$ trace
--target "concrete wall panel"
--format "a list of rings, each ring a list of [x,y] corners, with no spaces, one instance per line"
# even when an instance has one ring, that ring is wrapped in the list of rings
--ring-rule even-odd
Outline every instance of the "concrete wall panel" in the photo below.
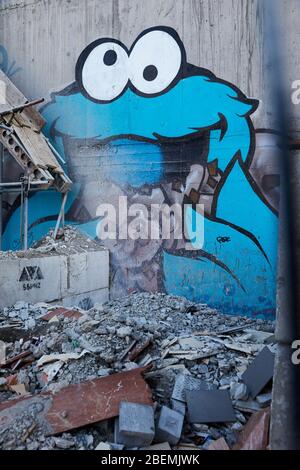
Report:
[[[277,212],[279,199],[278,140],[272,129],[276,129],[276,118],[270,93],[270,64],[264,48],[264,14],[261,1],[257,0],[117,0],[3,0],[0,4],[0,66],[30,99],[44,95],[50,103],[42,110],[48,124],[45,130],[67,161],[66,168],[75,184],[67,209],[67,220],[95,237],[99,232],[99,205],[110,202],[118,210],[121,197],[127,197],[130,202],[164,202],[168,204],[190,202],[205,205],[204,246],[191,254],[185,246],[169,241],[106,241],[105,245],[111,250],[111,293],[115,297],[137,289],[154,291],[163,290],[212,304],[227,312],[274,317],[277,240]],[[182,67],[175,82],[155,96],[146,96],[131,87],[109,104],[101,102],[104,81],[99,70],[100,59],[88,71],[91,89],[83,79],[86,55],[81,62],[76,84],[75,67],[81,53],[95,40],[111,37],[130,48],[137,37],[151,27],[171,27],[177,32],[176,41],[186,52],[188,66]],[[294,52],[297,0],[283,0],[281,4],[285,22],[283,28],[288,48],[288,94],[299,64],[298,56]],[[44,194],[30,199],[30,239],[35,240],[48,230],[58,202],[55,195],[51,195],[51,212],[40,208],[50,207]],[[7,248],[16,245],[14,238],[18,216],[18,208],[9,218],[3,237]],[[162,61],[161,68],[170,59],[166,74],[172,70],[171,53],[165,55],[160,42],[153,60]],[[186,143],[178,143],[178,138],[191,133],[196,128],[203,131],[197,142],[189,136]],[[116,87],[122,74],[119,70],[106,84],[105,92]],[[138,63],[130,71],[133,82],[142,76]],[[150,40],[139,60],[146,60],[152,53]],[[203,219],[198,215],[196,219],[198,231],[202,230]],[[172,140],[156,141],[155,132]],[[294,123],[299,122],[296,109]],[[213,130],[215,124],[222,129]]]

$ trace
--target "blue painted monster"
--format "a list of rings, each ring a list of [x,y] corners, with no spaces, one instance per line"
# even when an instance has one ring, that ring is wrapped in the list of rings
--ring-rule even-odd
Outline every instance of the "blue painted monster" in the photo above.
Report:
[[[66,159],[68,172],[75,183],[68,205],[67,220],[95,237],[97,222],[97,205],[101,202],[111,202],[115,196],[126,195],[133,201],[159,194],[170,205],[175,201],[205,205],[205,216],[194,211],[195,224],[200,228],[204,218],[205,237],[203,246],[187,251],[175,245],[163,243],[136,244],[130,249],[122,243],[112,248],[112,260],[116,292],[135,288],[152,290],[159,289],[212,305],[230,313],[242,313],[270,317],[274,316],[277,233],[277,216],[251,175],[249,170],[255,149],[255,133],[250,116],[257,109],[258,101],[247,98],[236,86],[217,78],[211,71],[188,64],[184,47],[176,32],[171,28],[159,27],[143,31],[129,51],[121,42],[111,39],[98,40],[89,45],[80,56],[76,68],[76,81],[62,91],[52,95],[52,101],[42,110],[48,126],[46,130],[56,148]],[[52,226],[58,207],[58,196],[41,193],[30,199],[30,231],[33,239],[37,239]],[[5,233],[7,248],[13,239],[18,216],[17,210],[11,217]]]

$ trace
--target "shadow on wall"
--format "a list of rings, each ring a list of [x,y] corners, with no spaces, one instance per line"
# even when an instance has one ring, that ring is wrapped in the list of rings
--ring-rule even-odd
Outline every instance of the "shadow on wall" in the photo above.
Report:
[[[66,159],[68,172],[75,184],[67,209],[67,221],[96,238],[107,221],[98,217],[100,204],[113,204],[117,210],[121,197],[127,197],[128,205],[139,203],[149,207],[154,204],[171,206],[175,204],[191,206],[186,238],[193,240],[192,234],[204,228],[204,244],[199,246],[191,240],[192,249],[186,249],[186,239],[178,240],[173,234],[170,239],[101,240],[112,252],[112,296],[119,296],[134,290],[163,291],[215,306],[227,313],[244,314],[274,318],[275,308],[277,233],[277,211],[279,182],[276,161],[277,135],[272,132],[255,132],[251,118],[260,102],[247,98],[236,86],[217,77],[210,71],[188,63],[184,46],[177,33],[172,28],[158,27],[143,31],[129,50],[119,41],[112,39],[100,39],[87,46],[78,59],[75,72],[75,81],[66,88],[53,94],[43,113],[48,124],[46,130],[56,148]],[[59,195],[39,193],[30,199],[30,233],[33,240],[39,239],[53,225],[59,206]],[[18,219],[18,208],[11,215],[5,231],[6,248],[15,247]],[[119,229],[124,221],[119,213]]]

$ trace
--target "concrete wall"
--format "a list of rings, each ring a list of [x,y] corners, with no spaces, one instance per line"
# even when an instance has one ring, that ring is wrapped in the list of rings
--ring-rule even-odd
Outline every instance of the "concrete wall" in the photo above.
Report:
[[[67,220],[94,236],[99,235],[99,204],[112,203],[118,208],[120,196],[127,196],[130,202],[178,204],[204,204],[204,244],[188,251],[184,242],[155,240],[106,242],[112,253],[112,293],[117,296],[134,289],[163,290],[212,304],[227,312],[274,316],[277,237],[278,175],[276,135],[267,130],[277,128],[270,92],[270,71],[263,45],[264,19],[261,0],[149,0],[145,3],[138,0],[1,0],[0,5],[0,65],[29,99],[45,95],[50,103],[42,110],[49,124],[45,130],[66,159],[68,172],[76,184],[68,208]],[[59,201],[54,196],[38,195],[30,200],[31,240],[36,239],[52,225]],[[103,72],[104,53],[99,42],[87,49],[93,41],[109,37],[122,42],[129,50],[140,34],[144,35],[133,51],[128,65],[124,45],[113,45],[123,65],[114,74],[113,63]],[[289,25],[295,28],[297,0],[281,1],[286,21],[287,40],[290,50],[295,39]],[[16,207],[9,211],[4,235],[7,248],[19,246],[15,236],[19,213]],[[198,233],[202,231],[203,217],[200,210],[192,212]],[[157,77],[143,78],[143,72],[148,65],[156,65]],[[289,53],[290,70],[296,70],[299,61],[296,53]],[[191,133],[201,128],[196,139],[190,135],[182,143],[178,138]],[[152,32],[145,35],[147,29],[160,26],[171,28]],[[128,78],[130,74],[131,85],[122,93]],[[168,138],[158,141],[153,132]],[[290,72],[288,89],[295,78]]]

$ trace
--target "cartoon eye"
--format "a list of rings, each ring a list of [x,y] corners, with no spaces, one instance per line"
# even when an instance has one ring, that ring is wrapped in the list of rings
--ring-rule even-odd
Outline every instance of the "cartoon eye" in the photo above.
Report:
[[[181,68],[182,60],[182,53],[180,47],[175,39],[168,33],[162,30],[154,30],[147,33],[138,40],[133,48],[129,58],[130,80],[136,89],[145,94],[154,94],[161,93],[169,87],[178,75]]]
[[[128,82],[128,54],[124,47],[119,43],[112,41],[105,41],[92,48],[91,51],[85,51],[85,57],[82,58],[83,64],[81,68],[79,80],[88,95],[93,99],[99,101],[111,101],[117,98],[124,90]]]

